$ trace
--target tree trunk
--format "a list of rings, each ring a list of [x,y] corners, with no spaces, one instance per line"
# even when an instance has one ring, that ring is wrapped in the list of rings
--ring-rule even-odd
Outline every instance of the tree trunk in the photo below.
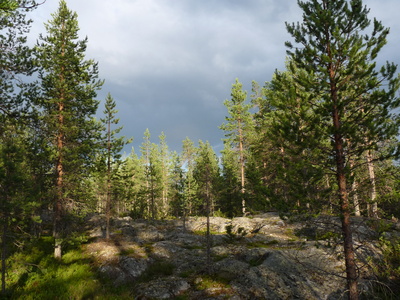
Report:
[[[64,122],[64,117],[63,115],[64,105],[61,101],[59,104],[59,112],[58,119],[59,131],[57,137],[57,146],[58,156],[56,166],[56,198],[53,209],[54,213],[53,220],[53,236],[55,240],[54,253],[54,257],[57,259],[61,259],[62,253],[62,247],[61,224],[63,205],[63,178],[64,174],[63,163],[63,158],[64,136],[63,130]]]
[[[346,186],[346,180],[345,175],[344,164],[343,141],[340,134],[335,134],[335,140],[337,172],[337,178],[339,190],[339,198],[341,207],[342,217],[342,230],[344,241],[344,251],[346,270],[347,283],[349,292],[349,299],[354,300],[358,299],[358,290],[357,283],[358,279],[353,246],[352,232],[350,218],[350,209],[347,191]]]
[[[206,242],[206,257],[207,273],[211,275],[211,243],[210,222],[210,198],[209,181],[209,179],[210,181],[208,169],[207,171],[206,178],[206,211],[207,221]]]
[[[54,251],[54,257],[57,259],[61,259],[62,255],[62,235],[61,231],[62,227],[61,225],[62,219],[63,202],[64,192],[64,172],[63,159],[64,143],[65,135],[64,128],[65,124],[64,115],[64,110],[65,92],[64,87],[61,87],[60,93],[60,97],[58,101],[58,128],[56,145],[58,154],[56,166],[56,200],[54,206],[53,235],[55,240]],[[61,66],[60,78],[60,82],[64,83],[65,77],[64,79],[65,66]],[[65,42],[63,42],[61,50],[61,56],[65,57]],[[62,32],[65,28],[65,24],[63,21],[62,26]]]
[[[352,169],[351,173],[352,183],[351,188],[353,197],[353,201],[354,211],[355,216],[361,216],[360,206],[359,202],[358,193],[358,186],[353,169],[354,165],[354,163],[353,159],[349,159],[350,168]]]
[[[366,157],[368,168],[369,177],[371,185],[370,198],[370,203],[368,213],[371,217],[376,218],[378,218],[378,213],[377,196],[376,183],[374,167],[373,159],[371,150],[368,150],[367,153]]]
[[[350,300],[358,300],[358,288],[357,284],[358,280],[357,271],[353,246],[352,232],[350,218],[350,209],[346,184],[345,163],[345,159],[343,145],[343,136],[339,133],[341,124],[337,107],[334,105],[333,114],[333,122],[335,130],[334,140],[336,167],[336,171],[339,193],[339,197],[342,216],[342,225],[343,243],[345,260],[347,284]]]
[[[107,137],[107,189],[106,210],[106,240],[110,239],[110,229],[111,207],[111,122],[112,121],[108,120]]]
[[[242,210],[242,214],[244,215],[246,214],[246,210],[245,191],[245,162],[244,158],[243,141],[243,136],[240,119],[238,122],[240,123],[238,124],[239,130],[239,149],[240,161],[241,181]]]
[[[63,155],[59,154],[59,158],[57,164],[57,180],[56,184],[57,194],[56,199],[53,210],[54,210],[53,223],[53,236],[55,240],[54,251],[54,257],[57,259],[61,259],[62,255],[62,247],[61,238],[62,240],[61,231],[62,212],[63,186],[63,173],[62,156]]]
[[[359,201],[357,190],[358,185],[355,179],[352,184],[353,197],[354,213],[357,217],[361,216],[361,213]]]

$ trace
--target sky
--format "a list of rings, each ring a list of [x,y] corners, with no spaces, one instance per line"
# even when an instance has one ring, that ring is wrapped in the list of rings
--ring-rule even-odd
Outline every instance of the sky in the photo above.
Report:
[[[291,23],[301,21],[302,13],[295,0],[100,0],[66,0],[68,7],[77,13],[81,38],[88,37],[86,57],[99,63],[99,76],[106,81],[97,97],[100,101],[98,118],[104,109],[104,100],[109,92],[115,100],[123,136],[134,139],[133,143],[125,147],[124,151],[129,154],[133,146],[137,154],[147,127],[150,131],[152,142],[158,143],[161,132],[165,133],[167,143],[171,151],[181,152],[183,140],[188,137],[197,145],[198,140],[209,141],[217,153],[222,150],[224,133],[218,128],[225,120],[227,110],[223,103],[225,99],[230,99],[230,90],[237,77],[245,89],[251,94],[251,81],[257,81],[261,86],[270,80],[275,69],[283,70],[286,57],[285,41],[294,41],[285,29],[285,22]],[[380,53],[378,62],[390,61],[400,65],[400,23],[398,19],[400,0],[363,0],[364,5],[371,9],[369,17],[376,17],[386,27],[391,27],[388,43]],[[59,4],[59,0],[48,0],[28,16],[34,21],[29,37],[30,42],[34,43],[40,34],[46,35],[43,24],[51,19]]]

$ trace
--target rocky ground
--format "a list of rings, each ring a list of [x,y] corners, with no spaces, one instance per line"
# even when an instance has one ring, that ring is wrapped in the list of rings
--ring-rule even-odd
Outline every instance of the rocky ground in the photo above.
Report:
[[[344,267],[342,251],[340,244],[340,223],[337,218],[325,216],[300,220],[291,220],[283,219],[276,213],[267,213],[261,215],[230,219],[215,217],[211,218],[212,242],[208,260],[205,234],[206,226],[206,217],[192,217],[188,219],[184,229],[182,220],[147,221],[143,220],[133,220],[128,217],[114,220],[112,238],[108,241],[104,239],[104,233],[101,226],[104,222],[100,216],[92,217],[88,223],[93,241],[87,245],[86,249],[95,260],[100,272],[114,281],[115,285],[131,285],[134,299],[314,299],[342,299],[345,291]],[[379,236],[368,221],[362,218],[353,220],[355,231],[354,239],[360,261],[367,261],[372,257],[378,257],[380,253],[377,240]],[[372,278],[368,268],[364,268],[360,288],[367,292],[369,288],[368,279]],[[390,225],[391,231],[385,234],[398,234],[399,224],[394,222]]]

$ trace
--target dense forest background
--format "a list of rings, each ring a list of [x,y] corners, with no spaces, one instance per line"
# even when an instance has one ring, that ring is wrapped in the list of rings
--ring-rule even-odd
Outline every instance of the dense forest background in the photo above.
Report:
[[[3,293],[6,289],[6,260],[42,235],[51,233],[54,240],[54,257],[62,258],[62,246],[79,232],[79,220],[92,213],[106,214],[107,239],[110,235],[110,220],[116,216],[149,219],[184,218],[201,215],[232,217],[277,210],[283,214],[330,214],[342,216],[345,251],[350,291],[356,281],[349,219],[350,215],[374,218],[400,218],[400,169],[398,163],[398,98],[399,78],[395,65],[376,66],[375,60],[389,32],[381,23],[367,19],[368,9],[359,1],[307,1],[299,3],[304,12],[302,24],[287,24],[287,29],[296,44],[288,43],[288,56],[285,70],[276,72],[271,80],[262,86],[253,81],[253,91],[245,91],[238,78],[232,85],[230,98],[223,102],[227,109],[226,119],[221,121],[220,129],[225,133],[224,150],[217,154],[207,141],[192,141],[189,137],[182,141],[182,152],[169,151],[166,134],[161,133],[155,140],[147,129],[140,148],[123,157],[120,151],[132,140],[119,135],[118,105],[109,93],[102,109],[96,96],[103,83],[98,77],[98,63],[84,57],[88,39],[79,40],[77,15],[62,2],[33,48],[26,46],[26,36],[29,31],[29,11],[37,7],[34,1],[1,1],[0,100],[0,190]],[[95,119],[97,111],[103,111],[103,118]]]

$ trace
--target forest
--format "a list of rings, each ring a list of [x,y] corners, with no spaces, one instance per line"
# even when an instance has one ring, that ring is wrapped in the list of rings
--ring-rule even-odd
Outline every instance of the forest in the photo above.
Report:
[[[225,134],[223,151],[216,153],[208,141],[193,141],[188,137],[182,141],[182,152],[169,151],[166,134],[160,133],[155,144],[149,130],[144,131],[142,145],[124,157],[121,152],[133,140],[120,135],[123,124],[119,124],[117,103],[110,93],[103,102],[95,99],[104,82],[98,75],[99,63],[86,58],[85,51],[91,37],[80,40],[77,14],[68,8],[65,0],[60,0],[58,9],[45,25],[46,32],[42,33],[33,47],[27,45],[31,10],[40,8],[40,4],[32,0],[0,1],[1,28],[0,43],[0,205],[2,296],[11,298],[23,280],[10,271],[22,264],[25,255],[45,240],[52,247],[47,247],[46,254],[57,263],[71,246],[86,242],[81,230],[84,219],[97,213],[105,216],[105,239],[111,238],[113,218],[129,216],[133,219],[158,220],[178,219],[183,221],[192,216],[213,216],[229,218],[253,215],[262,212],[277,212],[282,215],[327,215],[340,216],[343,248],[349,299],[358,299],[358,262],[352,236],[351,217],[394,220],[400,219],[399,114],[399,97],[400,77],[394,64],[377,65],[376,60],[390,30],[378,21],[368,19],[368,8],[359,0],[317,0],[297,1],[303,12],[303,23],[285,23],[288,33],[286,69],[278,71],[263,85],[253,81],[251,91],[245,91],[239,79],[234,82],[227,100],[220,99],[227,111],[219,129]],[[400,282],[398,258],[400,254],[400,239],[389,243],[395,258],[391,280]],[[100,110],[102,118],[94,117]]]

